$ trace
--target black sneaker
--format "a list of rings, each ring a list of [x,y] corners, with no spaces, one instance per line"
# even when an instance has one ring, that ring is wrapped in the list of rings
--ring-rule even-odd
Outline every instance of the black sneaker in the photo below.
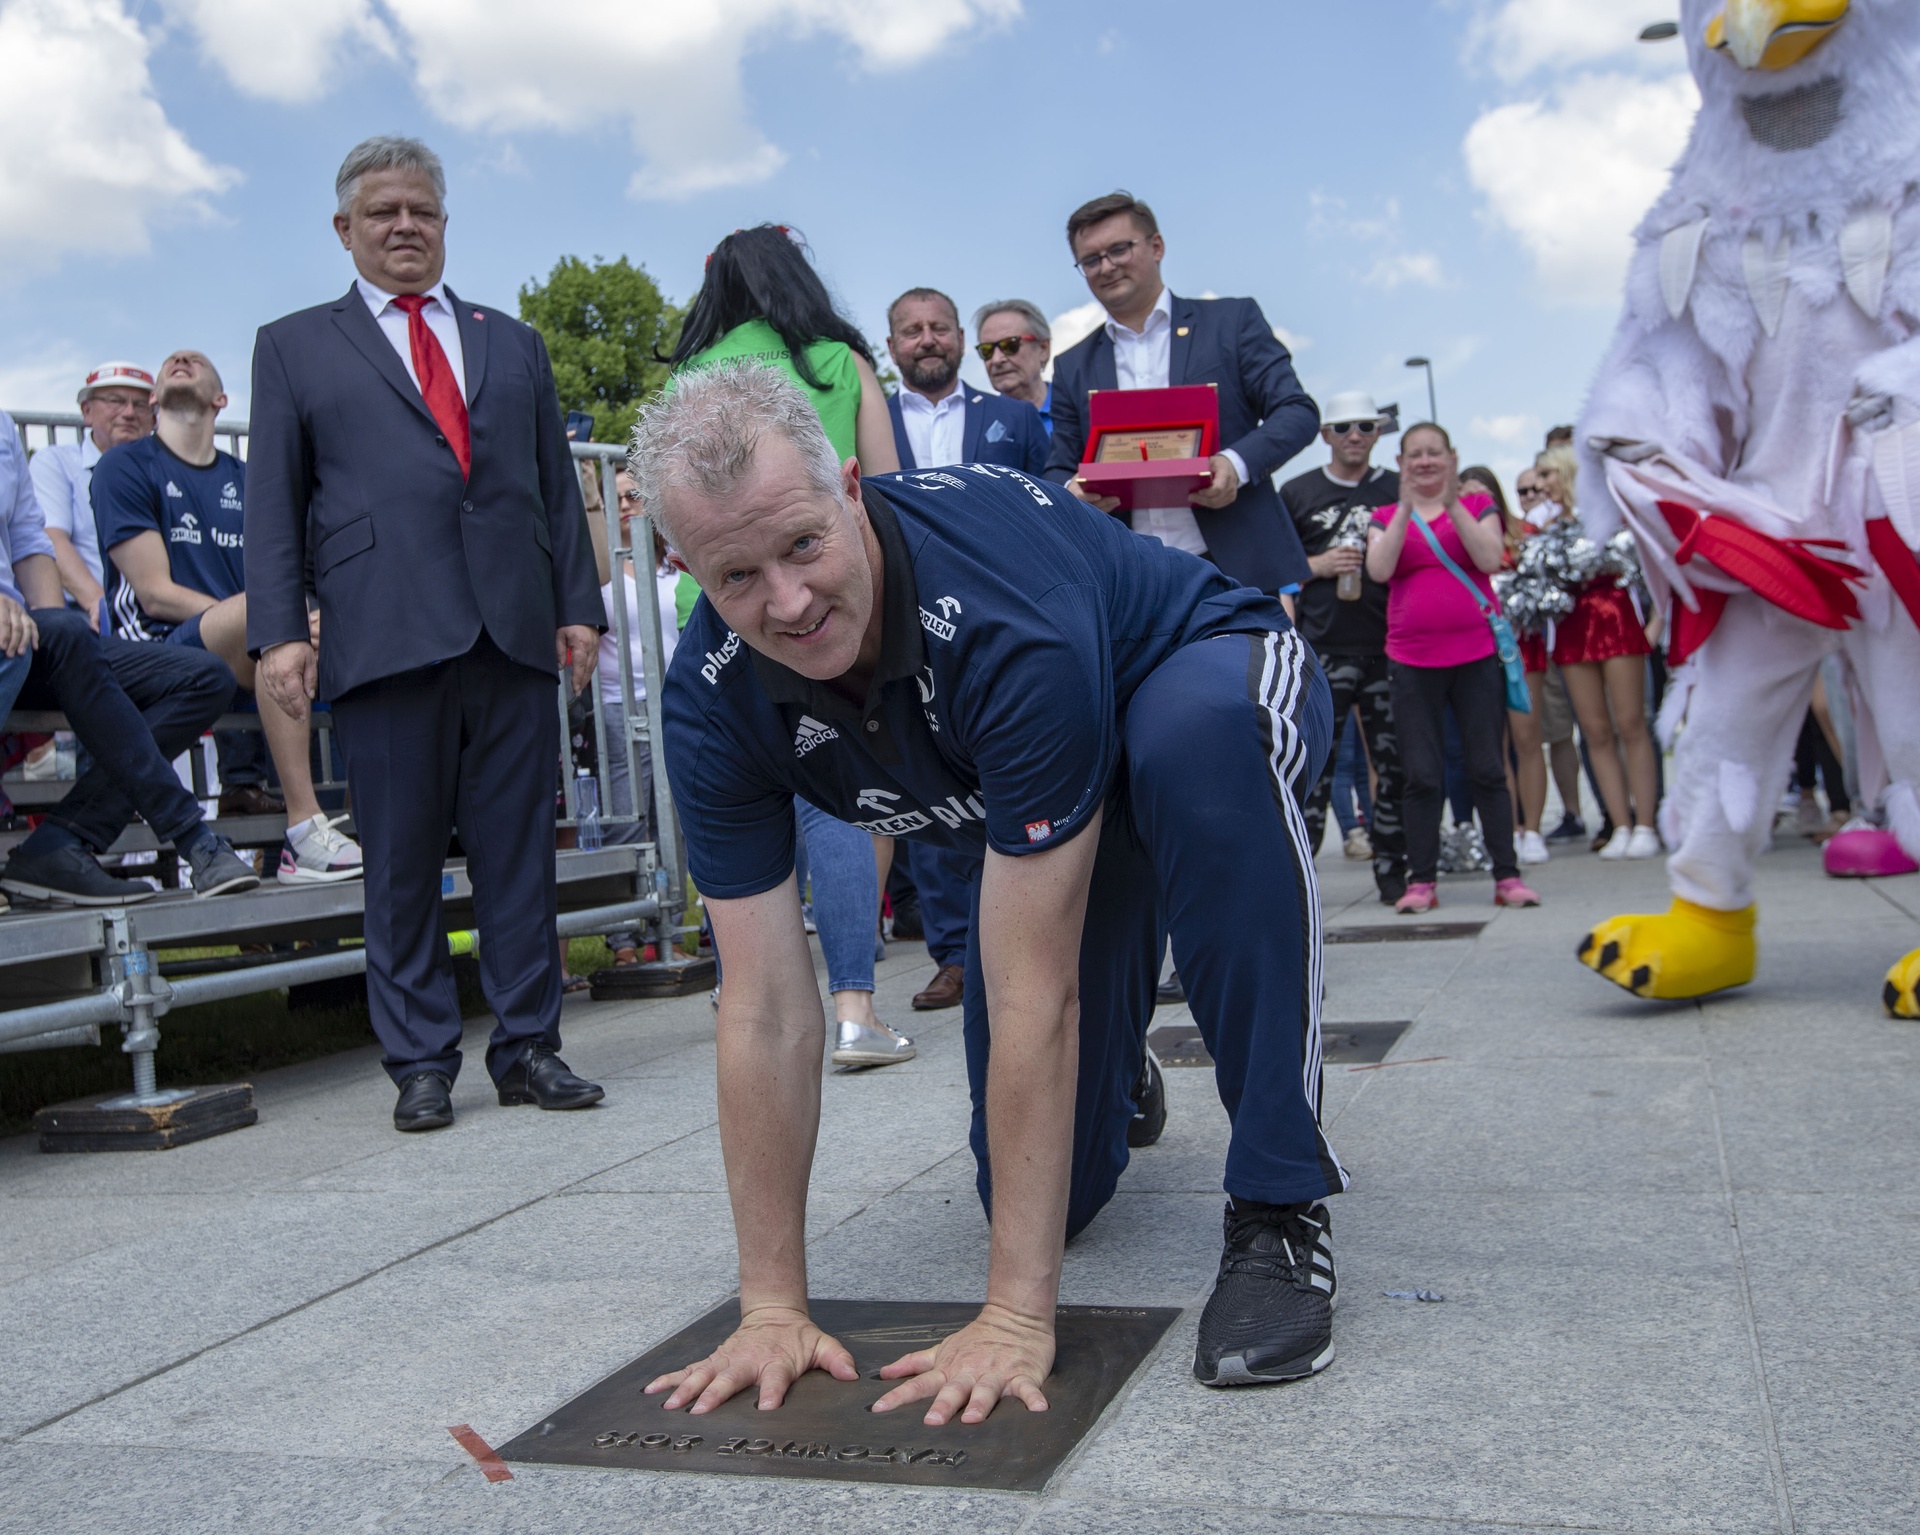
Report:
[[[1587,836],[1586,828],[1581,818],[1569,812],[1564,814],[1560,824],[1545,836],[1544,840],[1550,844],[1583,841]]]
[[[187,851],[195,895],[207,897],[250,890],[259,886],[260,879],[251,864],[239,857],[224,839],[209,832],[192,844]]]
[[[1140,1075],[1133,1093],[1135,1113],[1128,1127],[1127,1141],[1130,1148],[1139,1149],[1155,1145],[1162,1135],[1167,1117],[1165,1082],[1161,1066],[1151,1048],[1147,1048]]]
[[[82,845],[70,842],[39,849],[32,848],[32,838],[14,849],[0,878],[0,886],[15,896],[32,901],[91,907],[120,906],[148,900],[157,892],[144,882],[124,880],[108,874]]]
[[[1225,1247],[1217,1280],[1199,1323],[1194,1374],[1204,1385],[1227,1386],[1298,1380],[1327,1368],[1335,1354],[1330,1321],[1337,1287],[1331,1251],[1330,1221],[1325,1204],[1248,1207],[1239,1213],[1230,1200],[1225,1211]]]

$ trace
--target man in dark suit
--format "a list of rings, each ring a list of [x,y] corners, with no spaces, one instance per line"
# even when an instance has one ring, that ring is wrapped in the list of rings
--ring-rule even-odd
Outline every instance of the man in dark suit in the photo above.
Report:
[[[888,351],[901,375],[902,387],[888,400],[897,451],[903,472],[966,463],[998,464],[1037,476],[1045,470],[1049,435],[1034,406],[1026,401],[972,389],[959,379],[965,336],[952,299],[938,290],[918,286],[905,292],[888,307]],[[936,969],[931,982],[911,999],[916,1011],[945,1010],[963,1002],[973,874],[978,861],[930,842],[902,841],[897,846],[899,859],[917,894],[924,938]]]
[[[1118,501],[1088,493],[1075,478],[1087,442],[1088,394],[1093,389],[1148,388],[1210,383],[1218,385],[1221,447],[1212,460],[1213,480],[1184,506],[1134,509],[1133,528],[1210,559],[1228,576],[1285,599],[1311,576],[1300,541],[1272,483],[1272,474],[1312,441],[1319,426],[1318,410],[1296,377],[1287,349],[1277,339],[1254,299],[1191,300],[1170,294],[1159,276],[1165,245],[1150,207],[1122,191],[1083,204],[1068,220],[1068,242],[1090,290],[1109,316],[1100,330],[1056,358],[1052,398],[1053,432],[1046,473],[1080,498],[1117,514]]]
[[[559,752],[555,671],[569,664],[575,692],[592,676],[603,613],[578,481],[572,468],[548,357],[538,333],[503,313],[460,300],[444,285],[444,176],[437,156],[414,139],[372,138],[352,150],[338,174],[335,228],[359,275],[344,297],[264,326],[255,345],[246,534],[248,641],[264,685],[297,716],[316,695],[332,699],[365,858],[367,977],[372,1019],[398,1092],[395,1128],[426,1131],[452,1123],[451,1086],[460,1064],[461,1018],[441,913],[442,867],[455,823],[474,888],[484,992],[498,1020],[487,1055],[500,1103],[580,1108],[604,1096],[560,1061],[553,801]],[[309,640],[309,586],[325,626],[318,650]]]
[[[958,378],[965,338],[953,300],[937,290],[914,287],[889,305],[888,350],[902,377],[902,387],[888,402],[902,471],[966,463],[1002,465],[1036,475],[1043,473],[1048,456],[1048,435],[1036,409],[1028,402],[971,388]]]

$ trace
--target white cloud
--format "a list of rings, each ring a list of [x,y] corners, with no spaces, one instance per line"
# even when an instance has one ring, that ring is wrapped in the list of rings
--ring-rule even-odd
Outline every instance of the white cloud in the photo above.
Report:
[[[1052,335],[1052,353],[1057,356],[1090,335],[1105,322],[1105,311],[1097,301],[1089,301],[1052,317],[1049,322]]]
[[[71,343],[59,343],[25,356],[14,350],[0,365],[0,408],[12,411],[61,414],[77,411],[75,396],[88,371],[102,359],[85,360]],[[44,431],[34,428],[30,433],[30,446],[36,449],[46,440]],[[62,440],[71,440],[71,431]]]
[[[1313,338],[1304,335],[1291,330],[1284,326],[1276,325],[1271,328],[1274,335],[1295,356],[1310,349],[1314,344]]]
[[[1537,417],[1521,413],[1486,417],[1474,417],[1470,424],[1470,433],[1509,446],[1534,438],[1540,434],[1541,427]]]
[[[0,250],[17,268],[49,265],[65,253],[129,253],[146,251],[152,222],[169,214],[205,212],[206,199],[234,182],[236,174],[205,159],[168,120],[153,92],[147,61],[150,44],[117,0],[0,0],[0,59],[5,59],[7,87],[0,93]]]
[[[203,54],[225,72],[236,88],[249,95],[286,102],[306,102],[318,98],[329,85],[343,51],[355,41],[385,56],[394,55],[394,39],[368,0],[301,0],[297,3],[262,4],[257,0],[167,0],[166,11],[197,32]]]
[[[1397,253],[1379,258],[1361,279],[1368,284],[1391,291],[1405,284],[1439,287],[1444,283],[1438,257],[1430,253]]]
[[[1469,173],[1494,219],[1512,231],[1533,258],[1547,296],[1570,302],[1615,302],[1630,252],[1632,229],[1663,187],[1668,169],[1684,145],[1699,99],[1691,77],[1682,72],[1651,80],[1613,73],[1589,73],[1565,79],[1550,97],[1510,103],[1485,112],[1470,128],[1462,145]]]
[[[384,0],[377,17],[369,0],[303,0],[298,41],[306,62],[285,60],[287,0],[174,0],[201,30],[204,49],[240,88],[300,100],[322,88],[332,61],[353,41],[397,50],[410,60],[417,88],[435,115],[461,128],[492,132],[579,132],[610,121],[625,121],[642,162],[628,188],[636,197],[677,198],[770,177],[788,157],[752,123],[740,78],[744,57],[753,47],[814,35],[839,39],[870,69],[897,68],[922,61],[966,31],[1018,18],[1022,0],[695,0],[691,3],[579,0],[541,17],[531,17],[525,0]]]
[[[1631,60],[1659,70],[1672,66],[1681,52],[1679,43],[1641,44],[1637,35],[1647,23],[1672,20],[1679,0],[1505,0],[1497,5],[1481,5],[1468,32],[1468,56],[1484,63],[1504,79],[1517,80],[1539,69],[1565,68]]]

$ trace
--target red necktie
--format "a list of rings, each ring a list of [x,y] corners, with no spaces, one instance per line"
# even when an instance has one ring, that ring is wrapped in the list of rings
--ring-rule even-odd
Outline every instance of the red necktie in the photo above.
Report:
[[[423,309],[429,299],[424,293],[394,296],[392,303],[407,314],[409,343],[416,377],[426,404],[457,459],[464,478],[470,476],[471,454],[468,411],[459,385],[454,377],[447,355],[425,319]]]

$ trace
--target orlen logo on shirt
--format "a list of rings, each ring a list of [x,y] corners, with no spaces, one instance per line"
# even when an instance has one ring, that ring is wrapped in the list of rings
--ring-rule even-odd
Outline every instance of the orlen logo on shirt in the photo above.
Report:
[[[183,513],[177,524],[169,530],[169,541],[177,543],[200,544],[204,541],[196,519],[192,513]],[[173,490],[170,483],[169,490]]]
[[[701,669],[702,676],[711,685],[717,685],[720,672],[738,653],[742,644],[737,633],[729,631],[724,642],[717,652],[705,652],[705,663]]]
[[[926,814],[917,810],[908,810],[890,814],[894,803],[902,797],[898,793],[878,789],[865,789],[858,794],[857,803],[859,808],[883,812],[881,819],[851,823],[873,835],[884,836],[902,836],[927,827],[932,823]]]

